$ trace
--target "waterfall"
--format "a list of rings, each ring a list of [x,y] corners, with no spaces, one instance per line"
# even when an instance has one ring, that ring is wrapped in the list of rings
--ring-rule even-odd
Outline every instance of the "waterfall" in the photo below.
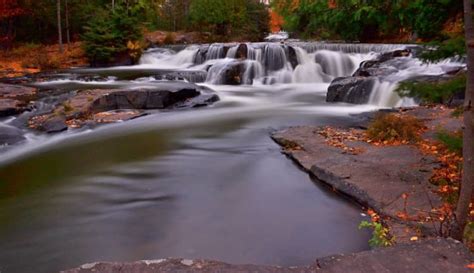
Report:
[[[172,50],[168,49],[153,49],[147,52],[142,56],[140,60],[140,64],[145,65],[159,65],[163,68],[186,68],[193,65],[193,61],[198,49],[197,47],[191,46],[177,53]]]
[[[318,64],[322,67],[323,72],[330,75],[334,77],[340,77],[350,75],[355,71],[359,63],[354,60],[348,55],[344,53],[326,50],[320,50],[315,53],[315,59]]]
[[[408,107],[417,105],[413,98],[400,98],[400,97],[395,90],[398,86],[398,82],[391,82],[387,81],[375,80],[371,93],[368,104],[383,107],[391,106],[398,107]]]
[[[375,44],[338,44],[311,42],[265,43],[224,44],[220,43],[196,46],[189,46],[179,52],[169,49],[155,49],[147,51],[140,60],[140,64],[160,68],[186,70],[185,80],[201,82],[205,77],[205,82],[216,85],[233,85],[272,84],[329,83],[337,77],[349,77],[355,72],[363,61],[374,60],[380,54],[400,49],[409,48],[414,46],[397,44],[393,45]],[[418,75],[439,75],[463,65],[452,60],[447,60],[443,63],[426,65],[416,58],[410,56],[393,59],[387,62],[385,68],[392,74],[380,76],[376,79],[368,103],[377,106],[408,106],[416,104],[413,99],[401,98],[394,91],[399,82]]]

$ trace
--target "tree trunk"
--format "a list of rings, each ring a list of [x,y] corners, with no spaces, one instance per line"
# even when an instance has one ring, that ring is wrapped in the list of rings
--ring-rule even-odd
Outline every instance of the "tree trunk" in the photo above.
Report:
[[[61,4],[60,0],[57,0],[57,22],[58,30],[59,48],[60,52],[63,53],[62,35],[61,17]]]
[[[457,226],[453,235],[454,239],[462,240],[463,232],[468,220],[469,214],[469,206],[473,192],[474,180],[474,114],[473,110],[474,88],[474,30],[472,8],[472,0],[464,0],[464,20],[466,41],[467,57],[467,79],[464,108],[464,120],[463,143],[463,174],[459,198],[456,211]]]
[[[114,10],[115,6],[115,0],[112,0],[112,10]]]
[[[68,47],[70,46],[70,36],[69,19],[69,13],[68,4],[68,0],[65,0],[65,15],[66,33],[66,39]]]

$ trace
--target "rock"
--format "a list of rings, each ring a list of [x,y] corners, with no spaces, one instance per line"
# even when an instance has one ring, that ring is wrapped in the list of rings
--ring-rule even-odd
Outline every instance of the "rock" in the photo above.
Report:
[[[174,104],[199,95],[199,91],[196,89],[189,86],[181,88],[168,90],[169,89],[161,87],[154,89],[119,90],[104,94],[92,102],[88,108],[88,111],[93,113],[119,109],[163,109],[171,106]]]
[[[176,105],[174,106],[177,108],[193,108],[209,106],[215,102],[219,101],[219,97],[215,94],[203,94],[196,97],[187,100]]]
[[[365,61],[360,64],[359,69],[356,70],[353,75],[355,77],[362,77],[379,76],[377,77],[386,76],[395,73],[398,71],[396,68],[389,66],[382,66],[380,62],[376,60],[368,60],[370,61]]]
[[[27,106],[30,101],[36,98],[37,94],[37,89],[35,88],[27,87],[19,85],[5,84],[0,84],[0,117],[3,117],[18,114],[28,109]]]
[[[11,145],[25,140],[26,139],[23,135],[23,133],[20,129],[13,127],[5,125],[0,125],[0,146],[5,145]]]
[[[408,57],[411,53],[411,49],[403,49],[401,50],[397,50],[390,52],[383,53],[376,58],[377,59],[362,62],[359,67],[354,73],[353,76],[369,77],[372,76],[387,76],[394,73],[398,71],[397,66],[403,66],[403,63],[397,63],[396,58],[404,57]]]
[[[211,68],[210,73],[215,73],[216,82],[217,84],[232,85],[240,85],[244,83],[244,79],[243,78],[245,70],[245,62],[236,61],[235,62],[223,64],[223,66],[215,67]],[[211,70],[216,69],[213,71]]]
[[[124,272],[133,273],[137,272],[144,273],[160,272],[165,273],[171,272],[194,273],[218,272],[223,273],[248,272],[271,273],[306,273],[310,272],[327,273],[377,273],[381,272],[428,273],[464,273],[473,272],[465,266],[469,264],[474,260],[473,254],[462,244],[453,240],[440,238],[436,238],[387,248],[377,248],[373,250],[346,255],[339,255],[316,259],[313,264],[287,267],[282,266],[229,264],[217,261],[178,259],[174,258],[131,262],[101,262],[85,264],[77,268],[61,271],[65,273],[85,273],[100,272],[115,273]]]
[[[67,130],[68,128],[67,124],[66,123],[66,118],[61,116],[54,116],[50,118],[49,118],[36,129],[38,129],[47,133],[55,133]]]
[[[207,76],[207,72],[205,71],[171,71],[173,72],[168,72],[160,75],[156,75],[155,78],[160,79],[173,80],[171,81],[181,80],[185,80],[192,83],[201,83],[205,81]]]
[[[4,117],[14,115],[22,112],[24,107],[23,108],[24,105],[20,101],[12,99],[0,99],[0,117]]]
[[[384,62],[391,59],[401,57],[406,57],[410,56],[411,52],[411,50],[409,49],[400,49],[402,50],[397,50],[390,52],[383,53],[377,58],[379,62]]]
[[[37,94],[37,89],[35,88],[18,85],[6,84],[0,84],[0,98],[6,98],[18,100],[26,103],[30,101],[35,99]]]
[[[29,127],[48,132],[57,132],[67,129],[67,126],[74,127],[81,127],[86,124],[107,123],[123,121],[143,116],[146,112],[136,110],[144,110],[172,108],[196,107],[209,105],[219,99],[212,90],[190,83],[182,82],[166,81],[158,84],[152,88],[128,89],[101,89],[87,90],[80,92],[55,108],[52,112],[31,117],[29,120]]]
[[[377,78],[369,77],[341,77],[333,80],[328,88],[326,99],[327,102],[342,102],[358,104],[364,104],[368,102],[370,98],[371,92]]]
[[[296,53],[296,51],[292,46],[288,46],[287,49],[287,58],[289,61],[293,69],[294,69],[299,65]]]
[[[237,49],[235,57],[237,59],[247,59],[248,57],[248,48],[246,44],[240,44]]]

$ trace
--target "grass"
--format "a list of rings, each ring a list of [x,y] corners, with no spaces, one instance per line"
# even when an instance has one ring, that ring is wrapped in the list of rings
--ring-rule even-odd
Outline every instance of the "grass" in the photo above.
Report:
[[[437,140],[444,144],[449,151],[457,153],[457,154],[462,155],[463,145],[463,139],[462,132],[460,132],[450,133],[446,131],[438,131],[436,135]]]

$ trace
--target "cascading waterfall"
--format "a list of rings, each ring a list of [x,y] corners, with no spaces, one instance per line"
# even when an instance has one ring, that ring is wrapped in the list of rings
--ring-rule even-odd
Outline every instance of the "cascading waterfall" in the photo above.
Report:
[[[158,65],[163,68],[184,68],[188,67],[193,64],[193,61],[198,50],[198,48],[194,46],[190,46],[177,53],[170,49],[153,49],[147,52],[142,56],[140,60],[140,64],[145,65]]]
[[[372,60],[382,53],[410,47],[407,45],[351,44],[307,43],[302,42],[295,42],[287,44],[277,43],[216,44],[197,46],[190,46],[178,52],[168,49],[154,49],[147,52],[143,55],[140,61],[141,65],[154,65],[160,68],[185,70],[199,70],[203,73],[207,73],[205,82],[216,85],[237,84],[242,85],[271,84],[330,83],[334,78],[351,76],[363,61]],[[451,63],[451,60],[440,64],[426,65],[414,57],[406,57],[394,62],[393,66],[398,72],[376,80],[368,103],[379,107],[415,105],[414,99],[400,98],[394,91],[399,81],[418,75],[441,75]]]

